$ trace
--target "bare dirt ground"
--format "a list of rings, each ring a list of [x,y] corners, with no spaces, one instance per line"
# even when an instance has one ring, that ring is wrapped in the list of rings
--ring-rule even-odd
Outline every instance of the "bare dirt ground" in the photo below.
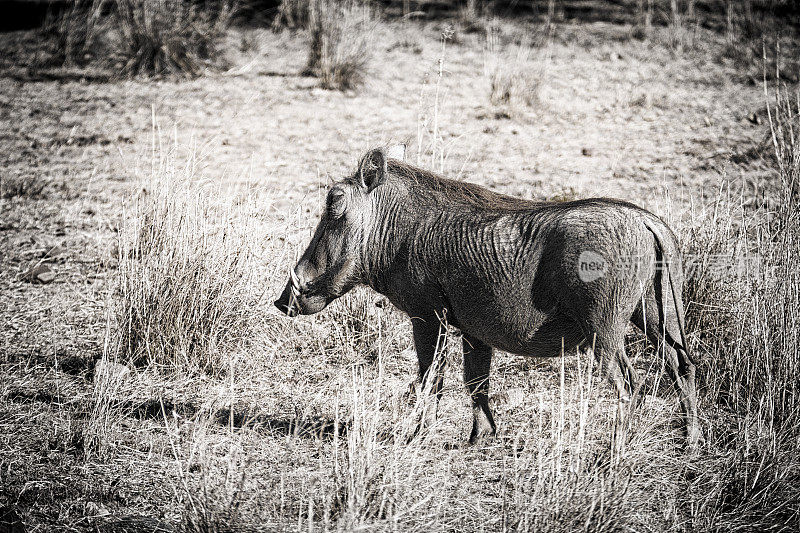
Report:
[[[383,398],[399,402],[416,366],[406,324],[395,312],[371,306],[377,295],[361,295],[378,316],[383,338],[366,344],[368,353],[336,348],[343,327],[335,308],[291,325],[271,307],[294,251],[304,245],[320,209],[322,189],[351,170],[367,148],[399,141],[409,143],[410,161],[509,194],[532,198],[610,196],[630,200],[664,216],[678,227],[709,207],[721,188],[730,187],[756,198],[768,173],[759,155],[766,136],[763,89],[754,74],[724,55],[724,38],[701,28],[688,37],[702,44],[675,51],[661,27],[647,40],[632,38],[630,25],[561,22],[523,63],[537,78],[535,104],[508,110],[489,103],[492,58],[484,34],[460,31],[442,45],[446,22],[381,23],[371,41],[375,55],[366,86],[351,93],[322,90],[316,79],[299,75],[307,58],[304,36],[261,29],[232,29],[229,38],[230,69],[189,81],[151,80],[92,82],[77,80],[27,81],[7,64],[0,80],[0,369],[0,504],[16,507],[29,531],[89,530],[127,526],[147,530],[185,522],[185,516],[209,516],[243,494],[242,523],[266,529],[312,528],[339,515],[326,499],[347,476],[335,470],[336,440],[329,435],[338,413],[373,405],[361,382],[380,375]],[[245,217],[251,221],[263,297],[258,312],[273,331],[235,358],[227,375],[175,377],[140,369],[126,378],[102,447],[88,442],[86,426],[96,420],[94,366],[115,334],[107,319],[115,274],[117,238],[136,196],[147,186],[153,155],[172,149],[182,158],[195,155],[195,180],[212,185],[217,196],[247,198]],[[388,531],[430,519],[434,529],[501,530],[499,509],[516,504],[503,469],[519,461],[514,435],[556,427],[559,401],[586,412],[593,434],[586,449],[605,450],[614,414],[608,390],[599,386],[600,401],[584,399],[582,361],[566,361],[566,385],[560,385],[561,364],[500,356],[496,361],[493,398],[501,425],[502,443],[485,451],[463,447],[470,411],[460,382],[458,357],[452,354],[440,427],[428,452],[375,445],[373,453],[397,453],[410,485],[394,495],[407,506],[390,521],[364,511],[364,524]],[[635,509],[618,502],[621,515],[641,530],[690,530],[703,520],[679,503],[700,473],[687,471],[680,449],[673,393],[650,376],[652,390],[632,431],[650,459],[650,470],[631,473],[633,492],[652,495]],[[501,42],[512,42],[529,30],[524,21],[498,24]],[[56,275],[50,283],[29,283],[22,274],[42,262]],[[42,190],[18,194],[6,192],[24,182]],[[469,509],[460,515],[447,506],[457,500]],[[239,491],[237,472],[248,473]],[[440,137],[432,141],[434,115]],[[20,35],[2,35],[11,44]],[[433,151],[446,157],[432,162]],[[644,373],[653,363],[641,360]]]

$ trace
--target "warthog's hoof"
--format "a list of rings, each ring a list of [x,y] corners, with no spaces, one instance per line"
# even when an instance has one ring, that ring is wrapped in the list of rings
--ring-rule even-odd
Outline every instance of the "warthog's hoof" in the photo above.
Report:
[[[475,446],[485,446],[491,443],[495,438],[497,434],[493,431],[488,432],[480,432],[471,434],[469,440],[469,444]]]
[[[485,444],[496,436],[496,427],[492,416],[487,405],[473,405],[473,423],[470,435],[469,442],[472,445],[480,445]]]
[[[490,424],[488,420],[484,418],[480,418],[474,421],[469,440],[470,445],[477,445],[482,446],[487,444],[496,437],[496,429],[493,424]]]

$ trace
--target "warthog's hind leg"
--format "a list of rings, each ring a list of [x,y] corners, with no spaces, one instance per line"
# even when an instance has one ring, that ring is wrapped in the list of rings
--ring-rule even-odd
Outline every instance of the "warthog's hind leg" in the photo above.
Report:
[[[593,326],[598,333],[588,337],[594,342],[593,347],[594,355],[600,364],[601,370],[616,391],[618,396],[616,421],[614,427],[612,444],[615,454],[622,454],[627,439],[628,419],[627,415],[630,408],[631,396],[626,386],[625,375],[635,371],[624,351],[624,327],[609,325],[604,326]]]
[[[658,308],[653,304],[647,306],[646,320],[639,308],[632,318],[633,323],[645,333],[650,341],[657,347],[658,353],[664,355],[668,372],[678,395],[686,426],[687,446],[691,451],[696,448],[702,437],[698,419],[695,373],[695,366],[690,359],[685,349],[678,341],[681,337],[677,317],[670,313],[661,329],[658,318]]]
[[[472,444],[482,443],[496,434],[496,426],[488,403],[489,379],[492,355],[492,348],[467,334],[462,335],[464,363],[464,381],[472,400],[473,416],[473,423],[469,441]]]
[[[633,367],[624,351],[624,336],[613,328],[609,328],[601,334],[588,336],[592,344],[594,355],[600,366],[603,374],[616,391],[621,402],[628,403],[631,399],[631,395],[626,384],[626,373],[630,377],[631,373],[635,374]],[[632,388],[636,385],[632,383]]]

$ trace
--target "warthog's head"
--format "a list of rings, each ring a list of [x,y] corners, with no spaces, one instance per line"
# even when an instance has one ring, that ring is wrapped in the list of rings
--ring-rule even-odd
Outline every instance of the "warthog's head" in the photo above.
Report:
[[[290,270],[288,282],[279,299],[275,301],[276,307],[291,317],[301,314],[313,314],[322,310],[331,302],[364,281],[364,250],[374,217],[375,205],[374,190],[384,181],[387,171],[387,152],[382,149],[374,149],[363,158],[355,175],[334,184],[328,191],[325,207],[312,239],[296,266]],[[391,151],[390,155],[402,158],[402,154]]]

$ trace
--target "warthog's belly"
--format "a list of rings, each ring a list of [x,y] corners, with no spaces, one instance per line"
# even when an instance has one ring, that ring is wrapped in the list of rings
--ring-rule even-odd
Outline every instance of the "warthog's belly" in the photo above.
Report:
[[[560,313],[551,315],[517,308],[515,313],[500,311],[493,312],[490,307],[471,315],[460,321],[461,330],[495,348],[519,355],[541,357],[552,357],[575,351],[577,347],[586,345],[585,336],[579,325],[569,317]]]

